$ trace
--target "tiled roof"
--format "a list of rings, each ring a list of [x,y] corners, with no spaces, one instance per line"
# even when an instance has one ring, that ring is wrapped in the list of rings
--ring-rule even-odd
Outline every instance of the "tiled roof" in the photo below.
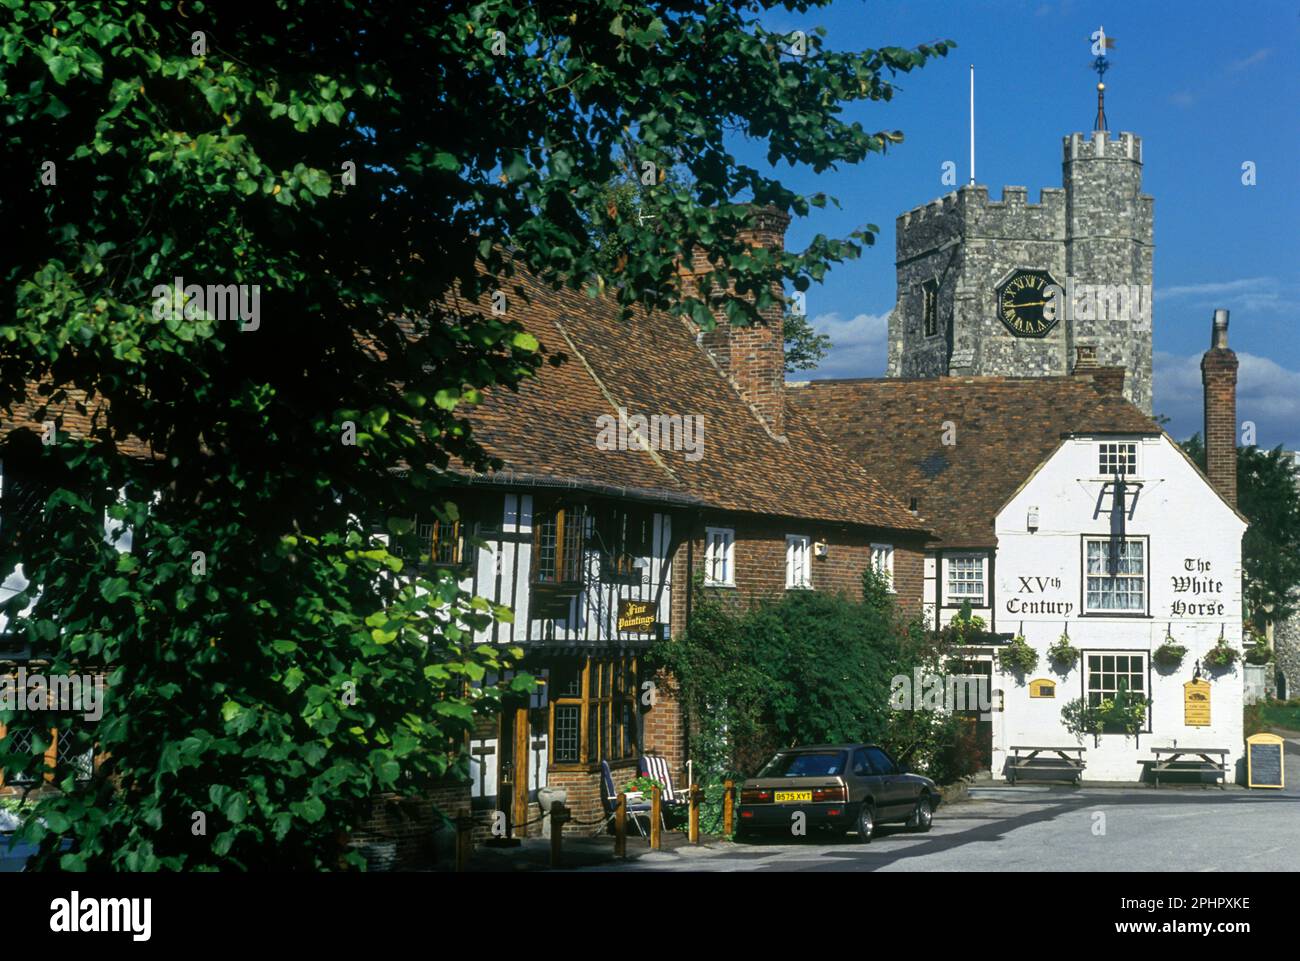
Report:
[[[995,513],[1038,464],[1056,448],[1063,434],[1097,432],[1154,433],[1160,428],[1137,408],[1116,394],[1100,392],[1091,375],[1031,378],[979,377],[810,381],[787,390],[788,405],[813,419],[831,439],[904,503],[916,496],[918,511],[941,537],[940,547],[995,547]],[[943,443],[951,421],[953,445]]]
[[[809,417],[794,411],[787,414],[784,440],[774,436],[696,340],[694,331],[685,321],[659,312],[639,311],[628,321],[621,320],[616,304],[568,290],[554,291],[521,272],[506,285],[508,290],[518,283],[528,295],[526,304],[513,294],[509,313],[551,353],[566,355],[560,367],[545,364],[515,392],[497,387],[485,392],[485,400],[468,415],[476,437],[490,453],[504,462],[504,471],[576,483],[656,492],[666,499],[684,499],[714,508],[923,533],[928,527],[857,464],[832,446]],[[617,418],[619,406],[630,416],[674,415],[702,417],[703,443],[699,458],[689,460],[686,451],[603,450],[596,444],[602,414]],[[483,310],[462,300],[452,302],[453,310]]]

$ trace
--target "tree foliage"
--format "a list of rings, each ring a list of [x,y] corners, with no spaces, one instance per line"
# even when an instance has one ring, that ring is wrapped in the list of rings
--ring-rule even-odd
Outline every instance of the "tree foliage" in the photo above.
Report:
[[[944,711],[923,709],[917,700],[900,709],[890,703],[894,677],[940,674],[947,646],[899,611],[882,578],[868,570],[861,599],[812,591],[793,591],[744,611],[723,595],[696,587],[690,624],[683,637],[659,643],[651,657],[674,680],[691,727],[691,753],[705,782],[752,775],[777,749],[800,744],[867,741],[883,745],[898,759],[908,760],[945,782],[970,773],[975,746],[965,743],[959,719]]]
[[[1237,448],[1238,508],[1251,524],[1243,537],[1242,554],[1246,615],[1261,631],[1265,623],[1285,620],[1300,608],[1300,491],[1293,458],[1279,446],[1270,451],[1251,446]],[[1196,434],[1180,445],[1204,471],[1205,453],[1203,438]]]
[[[841,116],[846,103],[890,99],[892,74],[919,67],[949,44],[836,53],[815,40],[805,58],[782,53],[783,38],[757,25],[754,4],[530,3],[324,7],[280,0],[252,6],[106,0],[69,5],[5,0],[0,21],[3,217],[24,230],[0,284],[0,410],[35,400],[60,427],[54,444],[29,451],[47,475],[41,523],[23,543],[0,541],[0,571],[21,562],[30,583],[3,610],[56,672],[106,670],[110,683],[105,717],[92,734],[108,757],[97,779],[81,784],[64,763],[27,836],[42,845],[35,867],[169,869],[335,866],[338,835],[353,829],[376,791],[417,792],[464,765],[460,739],[496,690],[483,682],[515,653],[472,641],[502,611],[460,592],[450,578],[413,573],[370,530],[378,517],[410,555],[415,543],[398,518],[420,511],[456,516],[441,471],[455,461],[490,468],[463,414],[486,387],[509,388],[538,369],[537,342],[511,321],[527,305],[509,277],[520,264],[553,285],[602,288],[623,305],[680,306],[672,263],[692,243],[705,245],[735,286],[728,313],[739,320],[770,303],[771,284],[787,279],[801,290],[872,237],[815,238],[803,254],[745,254],[734,237],[749,200],[805,214],[829,198],[799,195],[732,157],[725,140],[731,130],[768,143],[768,158],[824,169],[880,152],[900,134],[868,131]],[[616,172],[620,147],[640,161],[682,156],[691,184],[652,195],[657,232],[609,221],[629,251],[620,286],[608,284],[584,209]],[[183,285],[257,285],[261,309],[251,325],[191,296],[164,293],[177,277]],[[73,439],[55,409],[74,402],[95,419],[89,437]],[[117,552],[100,535],[104,511],[133,530],[133,550]],[[41,734],[30,753],[0,755],[5,770],[37,769]],[[492,291],[505,295],[505,316],[464,308]],[[79,749],[93,736],[61,719],[59,729]],[[700,302],[682,305],[705,325],[712,317]],[[153,456],[125,456],[133,438]]]

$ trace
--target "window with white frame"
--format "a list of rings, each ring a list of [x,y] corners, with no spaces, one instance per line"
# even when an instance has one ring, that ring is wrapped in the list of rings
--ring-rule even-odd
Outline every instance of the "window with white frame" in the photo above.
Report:
[[[1141,652],[1117,651],[1085,652],[1085,682],[1089,706],[1098,708],[1104,700],[1115,701],[1122,695],[1136,701],[1147,698],[1147,672],[1146,655]],[[1123,730],[1117,727],[1113,730],[1107,728],[1104,733],[1117,733]]]
[[[871,545],[871,561],[873,569],[885,578],[892,592],[894,589],[893,577],[894,573],[894,550],[893,545],[876,543]]]
[[[1146,538],[1100,538],[1085,538],[1085,613],[1111,613],[1144,614],[1146,606]]]
[[[1099,473],[1103,476],[1133,476],[1137,474],[1137,444],[1133,442],[1101,442],[1099,446]]]
[[[705,565],[704,577],[706,586],[734,586],[734,529],[711,528],[706,528]]]
[[[973,607],[985,606],[985,577],[984,556],[973,555],[955,555],[945,558],[946,570],[947,599],[949,603],[960,604],[969,601]]]
[[[808,588],[812,587],[811,576],[811,544],[810,537],[806,535],[786,535],[786,589]]]

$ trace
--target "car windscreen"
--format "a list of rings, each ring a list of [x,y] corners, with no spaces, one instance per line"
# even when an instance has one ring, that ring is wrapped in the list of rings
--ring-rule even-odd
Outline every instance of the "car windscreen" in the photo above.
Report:
[[[821,777],[841,774],[845,769],[846,751],[828,751],[826,752],[794,752],[777,754],[759,773],[758,777]]]

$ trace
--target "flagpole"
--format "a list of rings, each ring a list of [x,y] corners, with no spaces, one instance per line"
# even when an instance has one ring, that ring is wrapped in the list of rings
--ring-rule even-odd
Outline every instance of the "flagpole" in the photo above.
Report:
[[[971,63],[970,68],[970,129],[969,133],[970,141],[970,185],[975,186],[975,148],[974,103],[974,67]]]

